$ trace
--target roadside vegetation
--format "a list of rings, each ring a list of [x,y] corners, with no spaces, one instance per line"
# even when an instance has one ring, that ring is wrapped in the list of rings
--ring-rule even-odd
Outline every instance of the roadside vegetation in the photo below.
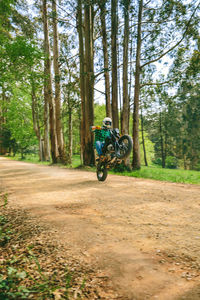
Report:
[[[193,170],[185,170],[181,168],[180,169],[168,168],[163,168],[157,164],[152,164],[149,166],[142,166],[140,170],[136,170],[128,171],[123,165],[119,165],[116,169],[108,171],[111,173],[118,175],[125,176],[150,179],[155,180],[172,182],[179,183],[196,184],[200,184],[200,172]],[[60,165],[61,167],[72,168],[79,168],[95,172],[97,168],[93,167],[85,167],[81,166],[81,161],[79,155],[74,155],[72,159],[72,164],[66,166]],[[28,155],[22,160],[31,163],[36,163],[46,165],[51,165],[51,162],[38,162],[38,155]],[[13,157],[9,157],[10,159],[17,160],[21,160],[20,154]]]
[[[153,179],[155,180],[172,182],[177,183],[198,184],[200,184],[200,176],[199,171],[195,171],[178,169],[164,169],[157,166],[151,166],[147,167],[143,166],[140,170],[135,170],[130,172],[124,171],[125,172],[120,172],[116,170],[115,174],[126,176],[141,178]]]

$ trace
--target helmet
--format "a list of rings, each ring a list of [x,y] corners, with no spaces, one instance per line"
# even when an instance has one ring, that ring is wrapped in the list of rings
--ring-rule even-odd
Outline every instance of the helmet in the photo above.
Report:
[[[109,129],[112,127],[112,119],[108,117],[106,117],[105,119],[104,117],[103,123],[103,127]]]

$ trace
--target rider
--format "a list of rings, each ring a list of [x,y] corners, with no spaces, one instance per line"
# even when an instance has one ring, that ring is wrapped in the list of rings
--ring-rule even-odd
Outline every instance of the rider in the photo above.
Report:
[[[107,141],[110,137],[110,130],[112,126],[112,119],[108,117],[107,117],[103,119],[103,123],[102,127],[98,126],[92,126],[91,129],[95,134],[95,145],[97,152],[99,156],[99,158],[102,158],[105,153],[106,147],[103,147],[107,145],[106,140],[107,138]]]

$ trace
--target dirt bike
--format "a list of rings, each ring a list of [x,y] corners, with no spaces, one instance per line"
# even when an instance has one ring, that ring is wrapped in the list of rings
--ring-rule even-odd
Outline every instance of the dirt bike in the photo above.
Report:
[[[105,144],[102,150],[103,150],[103,157],[99,159],[98,163],[97,164],[97,169],[96,171],[98,180],[101,181],[105,181],[107,177],[108,173],[108,169],[112,168],[121,163],[123,159],[127,158],[130,154],[133,146],[132,138],[128,135],[126,135],[120,136],[119,129],[112,129],[114,130],[110,130],[110,137],[106,139]]]

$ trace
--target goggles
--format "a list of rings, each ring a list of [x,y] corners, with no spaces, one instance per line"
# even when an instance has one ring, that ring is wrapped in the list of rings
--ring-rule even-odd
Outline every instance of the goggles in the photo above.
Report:
[[[105,125],[111,125],[111,122],[109,121],[105,121]]]

